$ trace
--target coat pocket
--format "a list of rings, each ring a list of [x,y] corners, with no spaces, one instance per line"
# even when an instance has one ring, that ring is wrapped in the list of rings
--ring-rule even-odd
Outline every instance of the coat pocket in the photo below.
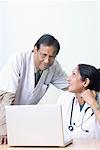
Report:
[[[45,84],[43,84],[41,90],[41,92],[40,92],[42,96],[40,97],[42,98],[48,89],[49,87],[49,85]]]

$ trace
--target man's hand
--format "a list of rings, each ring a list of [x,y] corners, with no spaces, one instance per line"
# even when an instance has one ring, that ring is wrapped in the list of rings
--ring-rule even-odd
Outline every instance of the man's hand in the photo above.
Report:
[[[4,135],[0,136],[0,145],[5,144],[7,144],[7,135]]]

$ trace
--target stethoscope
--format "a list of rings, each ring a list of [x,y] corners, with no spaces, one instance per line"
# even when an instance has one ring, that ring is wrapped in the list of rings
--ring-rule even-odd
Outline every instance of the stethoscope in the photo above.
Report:
[[[86,122],[94,113],[93,111],[90,116],[85,120],[84,121],[84,117],[88,109],[92,108],[91,107],[87,107],[85,110],[84,115],[83,115],[81,124],[80,124],[75,127],[80,127],[81,126],[82,131],[89,132],[89,130],[87,130],[83,129],[83,126],[82,126],[84,122]],[[69,130],[72,131],[74,130],[74,126],[73,125],[77,125],[74,123],[73,124],[72,126],[72,119],[74,104],[75,98],[74,96],[72,103],[71,111],[70,120],[70,125],[68,127]]]

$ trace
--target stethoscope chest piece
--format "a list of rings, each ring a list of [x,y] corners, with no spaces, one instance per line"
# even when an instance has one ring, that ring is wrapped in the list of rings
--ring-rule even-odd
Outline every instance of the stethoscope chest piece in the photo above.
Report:
[[[73,129],[74,129],[72,125],[71,125],[67,128],[71,131],[73,131]]]

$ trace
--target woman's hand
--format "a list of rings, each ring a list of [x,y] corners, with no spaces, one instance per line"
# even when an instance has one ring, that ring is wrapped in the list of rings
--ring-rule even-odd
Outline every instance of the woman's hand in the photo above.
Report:
[[[84,101],[88,103],[93,110],[97,120],[98,120],[98,121],[100,125],[100,103],[99,105],[96,99],[96,92],[94,91],[92,91],[88,89],[84,91],[81,96]]]
[[[96,92],[92,90],[88,89],[86,90],[81,94],[81,98],[87,103],[92,107],[90,108],[94,108],[97,103],[96,98]]]

